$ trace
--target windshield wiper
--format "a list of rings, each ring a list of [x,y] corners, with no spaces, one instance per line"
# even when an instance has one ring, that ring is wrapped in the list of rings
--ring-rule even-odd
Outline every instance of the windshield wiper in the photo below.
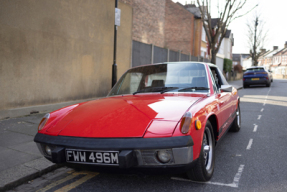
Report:
[[[138,93],[145,92],[145,88],[144,90],[140,90],[133,93],[133,95],[137,94]]]
[[[150,87],[148,88],[134,92],[133,95],[138,94],[136,93],[146,92],[150,92],[148,91],[153,92],[161,92],[161,94],[165,92],[170,90],[171,89],[178,89],[178,87]]]
[[[198,90],[209,90],[209,88],[205,87],[187,87],[185,88],[180,89],[177,91],[182,91],[191,89]]]
[[[161,95],[162,94],[169,91],[180,88],[178,87],[166,87],[167,89],[161,91]]]

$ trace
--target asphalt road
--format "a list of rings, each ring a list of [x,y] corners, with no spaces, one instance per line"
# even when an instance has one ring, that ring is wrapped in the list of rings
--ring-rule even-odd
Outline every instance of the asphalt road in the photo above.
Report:
[[[261,191],[287,191],[287,154],[286,150],[287,142],[286,116],[287,108],[287,80],[274,80],[270,88],[266,87],[253,87],[238,91],[241,98],[242,127],[239,133],[227,133],[221,143],[217,146],[216,151],[215,172],[210,182],[206,183],[197,183],[187,180],[180,176],[176,175],[145,176],[108,174],[100,173],[76,172],[70,169],[62,168],[43,176],[40,178],[18,187],[11,191],[106,191],[200,191]]]

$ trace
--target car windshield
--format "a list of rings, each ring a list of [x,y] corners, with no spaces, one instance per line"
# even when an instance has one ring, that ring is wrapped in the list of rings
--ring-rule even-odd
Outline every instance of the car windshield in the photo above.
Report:
[[[144,66],[130,69],[125,73],[113,88],[110,92],[108,96],[130,94],[157,92],[163,93],[171,91],[174,92],[209,92],[209,87],[207,79],[207,76],[204,64],[200,63],[170,63],[168,64],[160,64]]]
[[[245,71],[247,72],[255,72],[264,71],[264,68],[260,67],[261,68],[250,68]]]

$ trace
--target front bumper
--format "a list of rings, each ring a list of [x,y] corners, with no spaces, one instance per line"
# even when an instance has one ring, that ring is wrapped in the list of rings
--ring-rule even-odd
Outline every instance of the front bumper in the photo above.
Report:
[[[194,161],[193,158],[193,141],[191,136],[156,138],[83,138],[59,136],[53,136],[37,133],[34,139],[40,151],[46,158],[55,163],[64,163],[65,165],[73,168],[86,169],[103,172],[137,172],[152,173],[156,172],[159,168],[161,173],[178,173],[187,171],[192,165]],[[79,163],[66,163],[66,149],[92,150],[96,150],[119,151],[119,165],[115,166],[91,164]],[[156,159],[155,154],[156,151],[163,149],[169,150],[172,155],[171,161],[167,163],[162,163]],[[52,147],[52,154],[48,155],[43,148],[47,145]]]

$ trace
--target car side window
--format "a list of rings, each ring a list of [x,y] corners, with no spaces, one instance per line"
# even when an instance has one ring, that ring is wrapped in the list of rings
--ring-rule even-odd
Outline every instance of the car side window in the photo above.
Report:
[[[213,87],[215,93],[217,93],[219,89],[217,85],[216,81],[214,77],[214,72],[212,72],[212,71],[209,66],[209,71],[211,76]]]
[[[210,69],[212,72],[214,76],[215,81],[218,88],[218,90],[221,86],[222,85],[228,85],[228,83],[223,75],[220,70],[216,67],[210,67]]]

